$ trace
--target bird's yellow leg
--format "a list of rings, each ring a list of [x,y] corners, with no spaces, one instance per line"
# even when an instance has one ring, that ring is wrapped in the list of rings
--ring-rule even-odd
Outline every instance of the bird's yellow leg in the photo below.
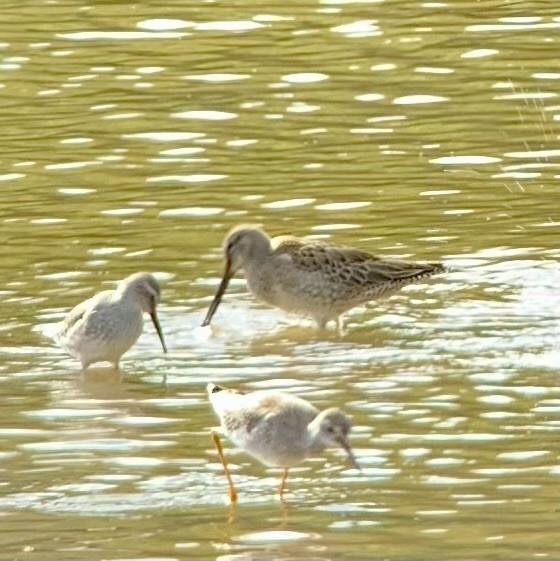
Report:
[[[237,493],[232,479],[231,474],[227,465],[218,433],[212,430],[212,439],[217,450],[218,454],[224,470],[224,473],[228,481],[229,491],[229,498],[231,503],[237,503]]]
[[[279,496],[282,501],[283,501],[284,492],[286,487],[286,484],[288,476],[288,468],[283,468],[283,471],[281,481],[278,490]]]

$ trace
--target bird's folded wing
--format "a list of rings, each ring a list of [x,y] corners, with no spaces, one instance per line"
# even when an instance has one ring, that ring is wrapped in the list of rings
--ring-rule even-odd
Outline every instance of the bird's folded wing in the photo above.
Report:
[[[58,334],[60,336],[64,336],[64,334],[75,327],[79,322],[84,320],[89,315],[96,312],[98,305],[106,301],[113,291],[103,291],[82,302],[77,305],[70,311],[62,322],[61,328]]]

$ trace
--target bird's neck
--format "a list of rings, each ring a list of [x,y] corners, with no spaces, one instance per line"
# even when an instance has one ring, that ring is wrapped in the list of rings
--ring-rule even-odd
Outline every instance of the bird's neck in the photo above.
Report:
[[[272,254],[272,250],[269,239],[264,238],[258,242],[260,243],[255,244],[249,249],[242,262],[242,267],[246,274],[252,274],[259,270]]]
[[[321,421],[320,414],[308,425],[307,432],[307,448],[315,452],[319,452],[325,448],[325,444],[321,436],[320,425]]]
[[[147,311],[149,308],[149,295],[145,293],[137,287],[133,285],[129,285],[121,289],[117,288],[116,295],[121,301],[129,303],[131,305],[135,305],[140,307],[143,311]]]

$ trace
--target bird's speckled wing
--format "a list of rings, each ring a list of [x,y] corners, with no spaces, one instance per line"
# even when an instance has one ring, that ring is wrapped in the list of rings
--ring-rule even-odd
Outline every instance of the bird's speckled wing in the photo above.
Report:
[[[409,279],[415,279],[445,271],[443,265],[438,263],[421,263],[382,258],[353,248],[331,246],[325,243],[286,236],[282,236],[273,239],[273,247],[277,256],[285,256],[290,258],[295,266],[303,271],[310,272],[320,271],[341,281],[346,279],[356,285],[393,283]]]
[[[279,422],[289,423],[295,421],[299,422],[306,421],[303,426],[305,426],[317,415],[318,411],[314,406],[299,398],[279,392],[258,391],[247,394],[243,394],[236,407],[231,410],[223,411],[222,418],[225,429],[231,432],[241,429],[247,433],[251,433],[257,426],[261,430],[267,430],[267,425],[277,427]]]
[[[109,299],[114,292],[111,290],[106,290],[99,293],[75,306],[67,315],[63,321],[57,335],[59,339],[63,338],[70,332],[78,328],[79,324],[86,322],[89,316],[96,313],[98,307]]]
[[[232,441],[265,464],[270,466],[285,467],[297,464],[305,458],[309,444],[307,437],[308,425],[317,416],[318,412],[315,407],[300,398],[280,392],[256,391],[240,397],[236,407],[222,412],[222,424]]]

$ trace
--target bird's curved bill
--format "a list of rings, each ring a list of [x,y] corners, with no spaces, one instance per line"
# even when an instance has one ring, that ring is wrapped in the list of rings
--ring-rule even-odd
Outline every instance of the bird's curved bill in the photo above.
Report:
[[[343,449],[344,449],[347,454],[351,464],[354,469],[361,471],[361,467],[360,467],[349,443],[346,438],[341,438],[338,442]]]
[[[224,271],[222,279],[211,304],[206,315],[204,320],[201,325],[203,327],[209,325],[217,309],[221,302],[223,296],[233,275],[233,273],[230,260],[228,259],[226,262]]]
[[[159,321],[155,310],[151,312],[150,311],[150,315],[152,322],[160,340],[164,353],[167,353],[167,348],[164,340],[163,335]]]

